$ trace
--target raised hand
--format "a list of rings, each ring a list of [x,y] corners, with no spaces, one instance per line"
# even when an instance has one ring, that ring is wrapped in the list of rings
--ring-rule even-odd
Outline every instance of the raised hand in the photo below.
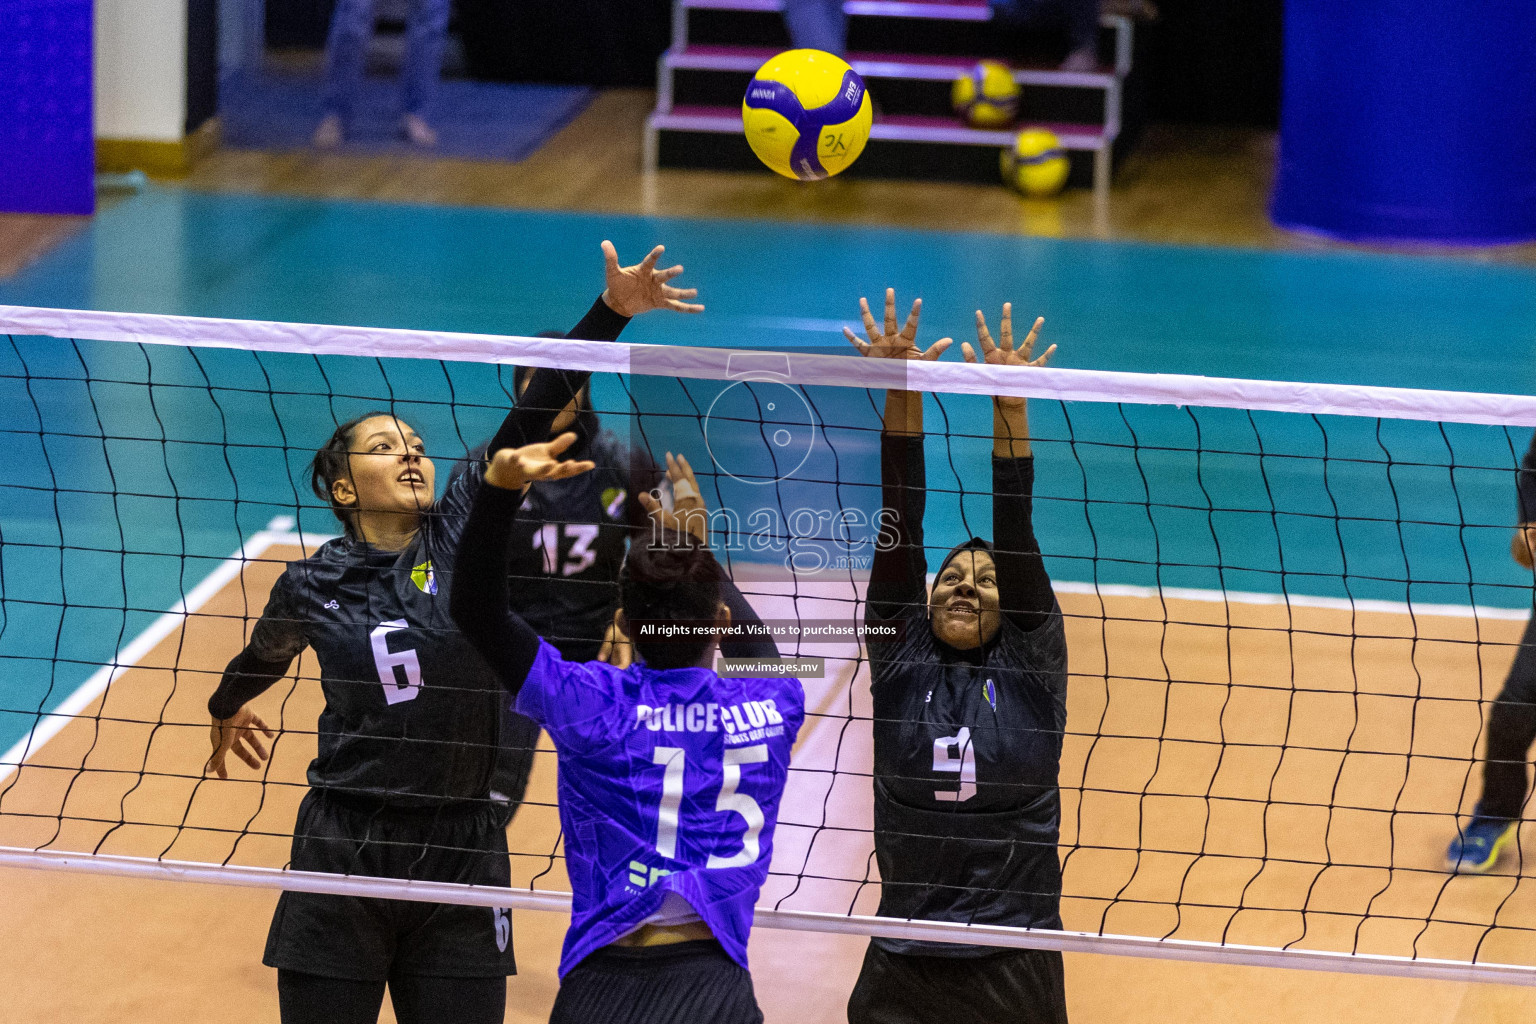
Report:
[[[601,244],[605,265],[605,290],[602,296],[604,302],[615,312],[629,318],[656,309],[669,309],[681,312],[695,313],[704,312],[704,305],[683,301],[698,297],[696,288],[681,289],[671,286],[669,282],[684,272],[683,265],[678,265],[659,271],[655,267],[665,248],[659,244],[637,265],[621,268],[615,246],[605,239]]]
[[[602,644],[596,659],[622,669],[628,668],[634,661],[633,646],[629,638],[619,626],[619,614],[616,610],[614,619],[607,626]]]
[[[590,460],[562,460],[558,457],[576,441],[574,432],[565,432],[547,442],[539,442],[520,447],[500,449],[493,455],[485,479],[495,487],[518,491],[533,481],[566,479],[595,469],[595,463]]]
[[[1000,324],[1000,338],[998,343],[994,343],[981,310],[976,310],[977,335],[984,362],[991,365],[1010,366],[1045,366],[1057,347],[1053,344],[1037,358],[1033,358],[1033,350],[1044,321],[1043,317],[1038,316],[1021,345],[1015,347],[1011,317],[1011,303],[1004,303]],[[962,353],[967,363],[977,363],[976,353],[970,343],[962,343]],[[1025,399],[1000,396],[995,400],[1003,406],[1022,405]]]
[[[670,483],[673,497],[672,508],[667,510],[653,494],[644,491],[638,496],[642,506],[654,522],[665,528],[689,533],[702,543],[708,543],[708,513],[693,470],[686,457],[667,452],[667,478]]]
[[[863,357],[936,360],[954,343],[952,338],[942,338],[926,350],[920,350],[915,343],[922,302],[920,298],[914,301],[905,323],[898,332],[896,316],[896,300],[894,288],[887,288],[885,296],[884,331],[877,325],[866,298],[860,298],[861,315],[868,342],[861,340],[847,327],[843,328],[844,335]]]
[[[228,779],[226,759],[231,752],[251,768],[260,769],[269,756],[269,751],[260,739],[262,735],[270,739],[276,735],[257,714],[243,707],[228,719],[213,719],[211,730],[212,753],[204,769],[204,774],[214,774],[221,779]]]

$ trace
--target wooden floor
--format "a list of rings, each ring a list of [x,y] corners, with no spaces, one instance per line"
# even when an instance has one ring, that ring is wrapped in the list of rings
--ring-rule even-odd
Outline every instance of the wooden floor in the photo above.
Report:
[[[186,178],[167,182],[201,190],[365,200],[713,218],[735,218],[1146,241],[1156,243],[1256,247],[1314,252],[1354,247],[1277,229],[1268,220],[1267,205],[1276,153],[1275,134],[1254,129],[1192,126],[1152,126],[1118,171],[1107,216],[1096,215],[1090,191],[1077,189],[1051,200],[1023,200],[1000,186],[839,178],[808,185],[788,181],[771,174],[669,170],[641,173],[641,128],[655,101],[651,90],[609,90],[535,155],[519,164],[487,163],[421,157],[336,155],[305,151],[278,153],[224,149],[205,157]],[[77,218],[42,218],[0,214],[0,280],[5,280],[85,222]],[[1395,251],[1495,262],[1536,262],[1536,244],[1479,249],[1396,247]]]
[[[1064,594],[1072,662],[1063,782],[1064,915],[1069,929],[1259,944],[1536,964],[1536,881],[1512,870],[1481,878],[1453,878],[1440,871],[1440,856],[1465,790],[1482,723],[1477,701],[1492,696],[1513,654],[1521,623],[1327,610]],[[258,710],[283,728],[265,786],[243,769],[228,783],[199,779],[208,735],[203,705],[217,669],[242,642],[242,610],[260,607],[279,565],[256,562],[28,761],[0,796],[0,844],[283,866],[321,700],[314,680],[286,681],[258,700]],[[5,911],[0,917],[0,1022],[273,1021],[276,986],[259,960],[275,893],[10,870],[0,872]],[[1536,1008],[1536,990],[1074,955],[1068,958],[1069,1009],[1076,1024],[1381,1021],[1395,1024],[1524,1021]],[[763,903],[821,911],[872,910],[877,893],[869,881],[872,750],[866,678],[846,647],[817,647],[833,671],[806,686],[812,715],[799,741]],[[836,1024],[855,978],[864,945],[857,939],[757,929],[752,944],[755,983],[769,1022]],[[509,830],[516,884],[563,890],[551,754],[540,755],[528,801]],[[514,928],[521,974],[510,983],[508,1021],[544,1021],[556,989],[554,966],[565,922],[559,914],[519,913]],[[847,584],[802,584],[797,612],[804,617],[846,614]],[[786,586],[753,582],[754,600],[769,615],[790,593]]]

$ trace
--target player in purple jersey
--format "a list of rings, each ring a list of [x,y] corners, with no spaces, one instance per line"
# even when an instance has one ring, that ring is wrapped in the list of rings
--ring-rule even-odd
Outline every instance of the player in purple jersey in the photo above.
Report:
[[[620,576],[622,621],[640,659],[626,669],[598,661],[568,662],[509,608],[505,560],[524,491],[534,481],[568,478],[594,467],[591,461],[559,460],[576,438],[571,434],[497,453],[481,485],[456,560],[451,612],[460,629],[497,672],[521,712],[548,731],[558,752],[559,806],[574,905],[560,964],[562,984],[550,1021],[614,1024],[751,1024],[762,1020],[747,968],[747,946],[754,906],[771,861],[773,836],[793,745],[804,716],[804,694],[797,678],[723,678],[713,668],[716,650],[729,657],[773,658],[778,649],[771,639],[736,639],[729,626],[754,626],[760,621],[709,550],[699,489],[686,460],[667,456],[675,509],[665,511],[651,494],[643,496],[655,529],[631,545]]]

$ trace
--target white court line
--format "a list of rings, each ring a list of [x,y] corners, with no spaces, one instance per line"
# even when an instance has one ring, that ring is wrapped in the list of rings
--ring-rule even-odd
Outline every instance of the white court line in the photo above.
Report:
[[[292,532],[296,522],[290,517],[277,517],[224,560],[201,582],[171,608],[117,652],[110,662],[103,665],[51,712],[40,715],[29,732],[0,757],[0,783],[5,780],[105,692],[112,683],[146,656],[160,642],[170,635],[229,583],[238,578],[247,562],[256,560],[273,545],[312,546],[330,537]]]
[[[1480,982],[1536,986],[1536,968],[1520,965],[1226,944],[1203,941],[873,917],[757,907],[754,916],[755,927],[1062,951],[1205,963],[1389,976],[1458,982]],[[515,889],[254,867],[0,846],[0,867],[96,874],[156,880],[321,893],[563,913],[570,913],[570,893]]]
[[[1169,587],[1157,587],[1053,581],[1053,589],[1058,593],[1112,597],[1159,598],[1214,603],[1304,607],[1361,613],[1399,614],[1409,616],[1442,617],[1524,621],[1531,616],[1531,609],[1514,609],[1477,605],[1431,604],[1412,602],[1335,598],[1300,595]]]

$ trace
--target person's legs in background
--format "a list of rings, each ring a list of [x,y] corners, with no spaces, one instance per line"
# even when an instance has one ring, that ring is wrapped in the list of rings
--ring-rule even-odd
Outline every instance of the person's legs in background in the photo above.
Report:
[[[363,76],[366,48],[373,32],[374,0],[337,0],[333,13],[326,48],[326,73],[322,99],[322,119],[314,135],[314,144],[321,148],[333,148],[342,142],[345,122],[350,116]]]
[[[1536,614],[1532,614],[1503,687],[1489,711],[1483,766],[1483,787],[1471,821],[1459,829],[1447,852],[1448,865],[1453,871],[1479,873],[1493,869],[1503,849],[1514,843],[1529,794],[1527,768],[1531,745],[1536,739]]]
[[[427,110],[438,86],[449,15],[450,0],[414,0],[407,28],[407,51],[404,72],[404,112],[402,130],[410,142],[417,146],[430,147],[437,145],[437,135],[426,119]]]
[[[1063,15],[1070,43],[1069,52],[1060,66],[1060,70],[1085,72],[1096,71],[1099,63],[1098,50],[1100,0],[1063,0],[1064,8]]]
[[[1017,28],[1038,28],[1059,25],[1065,28],[1069,41],[1069,51],[1059,68],[1065,71],[1092,71],[1098,68],[1097,46],[1099,26],[1100,0],[990,0],[993,19],[999,24]]]
[[[784,19],[794,48],[816,49],[842,56],[846,49],[846,20],[841,0],[785,0]]]

